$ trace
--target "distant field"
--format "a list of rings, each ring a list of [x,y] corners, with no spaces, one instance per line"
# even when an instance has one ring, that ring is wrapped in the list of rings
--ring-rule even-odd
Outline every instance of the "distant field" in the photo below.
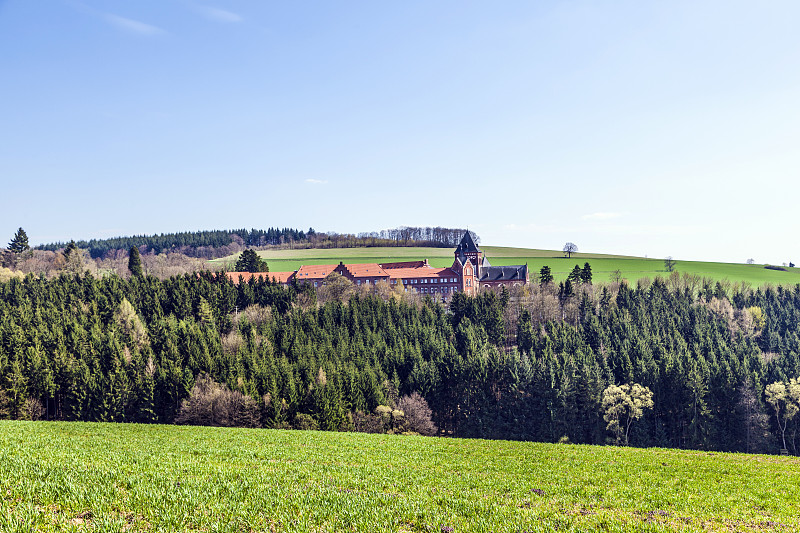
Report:
[[[82,531],[337,532],[341,531],[464,532],[496,533],[562,531],[664,532],[669,531],[755,532],[800,530],[800,466],[797,458],[657,449],[641,449],[359,434],[87,423],[41,423],[0,421],[0,529],[3,533]]]
[[[537,271],[544,265],[550,266],[557,281],[564,280],[577,263],[582,267],[587,260],[592,268],[595,281],[608,281],[614,271],[620,270],[623,277],[632,282],[644,277],[667,276],[662,259],[640,258],[636,257],[578,253],[568,260],[559,251],[486,246],[482,248],[492,264],[497,266],[527,263],[532,272]],[[438,267],[451,266],[453,259],[453,250],[449,248],[378,248],[315,249],[262,251],[258,252],[268,263],[272,271],[294,271],[304,264],[334,264],[340,261],[352,263],[407,261],[427,258],[431,265]],[[742,281],[757,287],[766,283],[790,285],[800,283],[800,268],[792,268],[785,272],[766,269],[761,265],[688,261],[676,261],[676,270],[707,277],[716,280]],[[231,258],[212,261],[218,263]]]

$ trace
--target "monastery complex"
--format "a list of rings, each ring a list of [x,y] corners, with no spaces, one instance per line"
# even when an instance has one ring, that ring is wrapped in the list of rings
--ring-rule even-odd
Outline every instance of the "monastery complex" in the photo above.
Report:
[[[341,262],[337,265],[304,265],[294,272],[274,272],[262,273],[234,272],[227,273],[235,283],[241,278],[246,281],[255,276],[265,276],[285,285],[308,283],[316,288],[323,285],[327,276],[335,272],[357,285],[373,285],[383,280],[393,285],[403,283],[405,290],[446,297],[458,291],[473,295],[482,287],[495,287],[524,284],[529,282],[528,265],[501,266],[491,266],[483,251],[478,248],[469,232],[466,232],[454,252],[454,261],[452,267],[436,268],[430,266],[427,260],[409,262],[348,264]]]

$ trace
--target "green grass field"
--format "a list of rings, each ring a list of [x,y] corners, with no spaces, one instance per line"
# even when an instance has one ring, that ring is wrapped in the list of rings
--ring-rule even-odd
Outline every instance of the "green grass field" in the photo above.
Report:
[[[0,422],[0,530],[5,533],[73,531],[334,532],[528,532],[799,531],[800,525],[800,471],[797,458],[684,451],[337,433],[84,423],[6,422]]]
[[[538,272],[543,265],[550,266],[556,281],[564,280],[577,263],[582,267],[587,260],[591,265],[595,281],[608,282],[614,271],[619,270],[624,278],[633,283],[643,277],[667,276],[662,259],[579,253],[568,259],[559,251],[486,246],[482,248],[492,264],[498,266],[527,263],[532,272]],[[432,266],[443,267],[453,265],[453,251],[449,248],[376,248],[275,250],[259,251],[259,255],[267,261],[271,271],[294,271],[304,264],[334,264],[342,261],[349,263],[388,262],[427,259]],[[683,261],[677,260],[675,270],[710,278],[716,281],[726,279],[732,282],[745,282],[755,287],[768,283],[787,285],[800,284],[800,268],[792,268],[782,271],[765,269],[763,265],[752,265],[733,263]],[[211,264],[234,260],[234,257],[211,261]]]

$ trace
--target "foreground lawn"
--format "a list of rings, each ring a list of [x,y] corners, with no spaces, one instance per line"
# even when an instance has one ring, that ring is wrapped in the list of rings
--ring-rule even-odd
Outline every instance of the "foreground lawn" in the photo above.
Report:
[[[531,272],[537,272],[545,265],[550,266],[556,282],[565,280],[576,264],[582,267],[587,260],[591,265],[595,282],[608,282],[616,270],[633,285],[641,278],[667,277],[669,273],[665,271],[663,259],[578,253],[568,259],[559,251],[487,246],[482,248],[492,264],[498,266],[527,263]],[[305,264],[337,264],[340,260],[349,263],[367,263],[405,261],[427,259],[433,267],[450,267],[453,262],[453,250],[449,248],[432,248],[412,247],[404,248],[376,247],[371,248],[268,250],[258,252],[268,263],[271,271],[293,271]],[[770,270],[761,265],[750,265],[739,263],[676,261],[676,271],[690,273],[717,281],[726,279],[732,282],[744,282],[756,287],[769,283],[776,285],[792,285],[800,283],[800,268],[789,268],[785,271]],[[210,261],[213,266],[237,260],[235,255],[227,258]]]
[[[214,532],[309,531],[503,532],[586,531],[653,532],[666,531],[800,531],[800,471],[797,458],[640,449],[336,433],[80,423],[0,422],[0,530],[6,533],[40,531],[202,531]]]

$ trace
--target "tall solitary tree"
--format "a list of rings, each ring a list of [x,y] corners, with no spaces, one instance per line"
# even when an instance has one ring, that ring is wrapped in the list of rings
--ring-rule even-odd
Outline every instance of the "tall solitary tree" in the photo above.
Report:
[[[128,269],[134,277],[139,277],[143,276],[142,263],[138,247],[132,246],[129,253]]]
[[[563,251],[570,259],[572,253],[576,253],[578,251],[578,247],[574,243],[568,242],[564,245],[562,252]]]
[[[30,249],[28,238],[26,233],[22,227],[20,227],[9,244],[7,249],[16,254],[19,254],[29,249]]]

